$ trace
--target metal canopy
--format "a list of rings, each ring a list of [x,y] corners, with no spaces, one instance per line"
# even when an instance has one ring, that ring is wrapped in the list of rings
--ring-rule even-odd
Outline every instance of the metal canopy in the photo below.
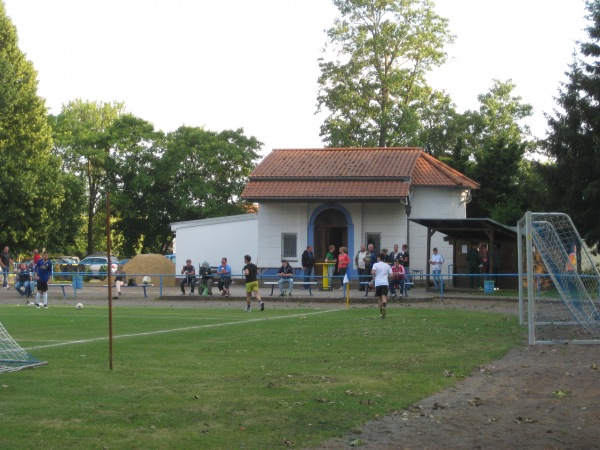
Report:
[[[490,219],[484,218],[473,218],[469,219],[409,219],[410,221],[426,227],[432,232],[439,232],[444,234],[451,238],[457,239],[488,240],[493,237],[494,240],[512,239],[516,239],[517,233],[516,227],[508,227],[500,223]]]

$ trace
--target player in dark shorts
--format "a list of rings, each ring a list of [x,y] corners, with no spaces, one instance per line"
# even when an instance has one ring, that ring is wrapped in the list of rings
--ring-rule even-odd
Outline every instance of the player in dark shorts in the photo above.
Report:
[[[246,264],[243,268],[243,274],[245,275],[246,283],[246,294],[247,306],[245,309],[246,312],[250,312],[251,308],[250,308],[252,297],[252,292],[254,292],[254,296],[259,302],[261,311],[264,311],[264,304],[262,300],[259,292],[258,277],[258,269],[256,265],[251,262],[251,255],[245,255],[244,260]]]
[[[52,280],[53,267],[52,262],[48,258],[48,253],[44,250],[42,257],[35,266],[35,271],[37,282],[37,290],[35,304],[36,308],[40,308],[40,298],[42,298],[44,308],[48,308],[48,283]]]

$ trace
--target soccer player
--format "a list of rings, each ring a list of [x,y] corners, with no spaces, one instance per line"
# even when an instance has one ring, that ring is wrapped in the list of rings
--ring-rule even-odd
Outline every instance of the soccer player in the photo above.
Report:
[[[35,266],[35,275],[37,282],[37,290],[35,304],[36,308],[40,308],[40,298],[42,298],[44,308],[48,308],[48,297],[47,293],[48,289],[48,283],[52,281],[53,267],[52,262],[48,258],[48,253],[44,250],[42,259],[39,260]]]
[[[376,294],[375,294],[378,299],[378,304],[382,319],[386,319],[386,310],[389,280],[394,275],[391,268],[385,261],[385,255],[381,253],[377,255],[377,262],[373,265],[371,273],[374,278],[374,283]]]
[[[246,282],[245,286],[246,290],[246,294],[247,306],[245,310],[246,312],[250,312],[251,308],[252,292],[254,292],[255,298],[259,301],[260,307],[260,311],[264,311],[264,304],[259,293],[259,288],[257,274],[258,276],[258,269],[256,265],[251,262],[251,255],[244,255],[245,266],[243,268],[243,273],[245,276]]]

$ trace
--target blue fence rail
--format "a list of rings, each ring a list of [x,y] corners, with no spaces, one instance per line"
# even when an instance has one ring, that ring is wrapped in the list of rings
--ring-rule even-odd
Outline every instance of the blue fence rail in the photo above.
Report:
[[[455,278],[475,276],[481,282],[476,289],[482,289],[485,294],[491,294],[497,289],[496,282],[502,277],[512,277],[517,279],[518,274],[461,274],[449,273],[435,274],[417,270],[412,272],[406,277],[406,281],[411,283],[411,287],[423,287],[431,290],[431,283],[435,277],[439,281],[437,289],[442,297]],[[107,288],[108,273],[74,272],[55,272],[53,286],[62,288],[64,296],[66,293],[65,288],[73,288],[74,298],[77,298],[77,291],[88,288],[102,287]],[[146,286],[157,288],[159,298],[164,297],[165,287],[177,287],[179,283],[185,276],[178,274],[157,274],[147,273],[139,274],[125,274],[127,280],[133,278],[139,280],[146,276],[150,276],[151,282]],[[538,295],[543,289],[553,288],[552,281],[547,273],[536,274],[534,281]],[[349,282],[356,287],[371,280],[372,276],[367,274],[362,276],[354,275],[348,275]],[[275,281],[279,279],[276,272],[269,270],[263,272],[257,277],[262,281]],[[245,283],[245,277],[241,274],[230,274],[233,283]],[[332,279],[335,286],[343,286],[344,276],[334,275]],[[304,281],[304,273],[300,270],[295,270],[294,280],[298,282]],[[313,275],[309,278],[321,285],[323,279],[328,279],[328,276]],[[101,283],[85,283],[84,280],[88,278],[100,278]],[[209,276],[216,283],[221,276],[217,274],[213,274]],[[592,275],[579,275],[580,277],[593,278],[598,278]],[[166,281],[174,278],[179,281],[175,284]],[[115,275],[111,274],[111,281],[114,286]],[[596,283],[600,294],[600,278]],[[196,275],[197,280],[201,279],[202,275]],[[143,288],[142,284],[138,282],[138,287]]]

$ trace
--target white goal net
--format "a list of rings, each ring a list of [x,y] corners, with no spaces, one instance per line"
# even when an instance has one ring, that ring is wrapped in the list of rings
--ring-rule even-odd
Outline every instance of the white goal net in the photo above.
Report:
[[[46,363],[35,358],[23,349],[10,335],[1,322],[0,325],[0,373],[13,371],[36,366],[45,365]]]
[[[527,212],[518,224],[519,260],[519,310],[521,323],[528,323],[529,344],[564,342],[581,343],[600,343],[600,276],[588,250],[568,215],[561,213],[539,213]]]

